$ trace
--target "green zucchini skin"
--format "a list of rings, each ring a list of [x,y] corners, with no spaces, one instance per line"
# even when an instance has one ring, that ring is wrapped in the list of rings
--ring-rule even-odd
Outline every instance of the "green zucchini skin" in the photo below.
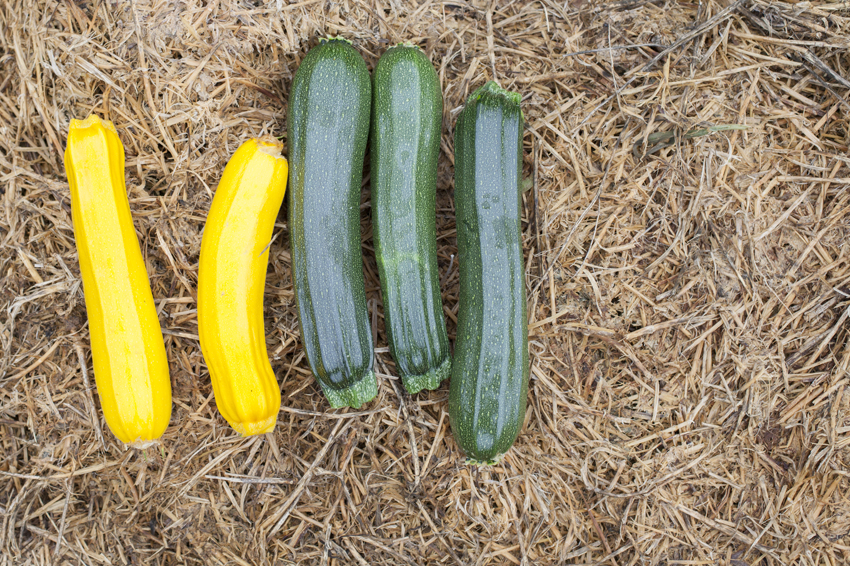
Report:
[[[505,91],[492,81],[472,93],[457,121],[455,132],[455,191],[460,289],[457,332],[449,398],[449,414],[454,437],[472,464],[492,464],[497,462],[512,445],[518,434],[525,415],[529,369],[525,283],[521,236],[521,181],[523,120],[519,94]]]
[[[310,367],[332,407],[359,407],[377,395],[377,384],[373,369],[373,346],[371,328],[366,306],[361,248],[359,207],[362,181],[362,171],[369,128],[371,97],[370,77],[364,60],[348,41],[333,38],[312,49],[301,63],[292,82],[288,111],[289,195],[289,222],[293,279],[302,341]]]
[[[435,390],[449,374],[451,366],[450,347],[443,314],[436,253],[436,180],[443,106],[440,83],[431,62],[419,48],[411,45],[401,45],[391,48],[381,56],[374,73],[370,148],[372,193],[371,198],[374,241],[381,286],[389,345],[405,388],[411,395],[426,389]]]

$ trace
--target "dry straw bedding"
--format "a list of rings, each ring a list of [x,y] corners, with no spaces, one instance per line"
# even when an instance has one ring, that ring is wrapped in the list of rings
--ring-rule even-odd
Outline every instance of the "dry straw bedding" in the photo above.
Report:
[[[703,1],[537,2],[395,1],[211,2],[2,0],[0,18],[0,564],[711,564],[847,564],[850,559],[850,390],[850,255],[849,4]],[[371,235],[368,182],[363,183],[362,229],[367,291],[376,337],[380,396],[361,411],[331,411],[310,374],[299,341],[293,298],[285,209],[276,226],[265,298],[268,349],[284,395],[275,433],[243,440],[218,415],[197,336],[195,293],[202,226],[221,171],[240,141],[265,133],[284,137],[287,92],[298,63],[321,36],[338,34],[351,39],[372,67],[385,48],[404,39],[421,45],[436,66],[446,95],[437,212],[439,261],[449,333],[454,336],[458,290],[452,172],[453,124],[466,95],[489,78],[522,93],[526,118],[524,220],[532,368],[528,409],[519,442],[499,466],[468,468],[450,433],[446,387],[412,397],[404,393],[387,350]],[[88,332],[61,153],[69,121],[95,111],[114,121],[126,148],[130,201],[165,335],[174,393],[172,423],[159,449],[125,450],[104,427],[93,390]]]

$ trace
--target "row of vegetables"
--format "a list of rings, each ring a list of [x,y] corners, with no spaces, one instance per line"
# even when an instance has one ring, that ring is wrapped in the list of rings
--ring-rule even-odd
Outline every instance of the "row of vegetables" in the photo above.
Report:
[[[488,82],[470,96],[455,125],[455,195],[460,289],[456,340],[452,359],[443,313],[436,254],[435,197],[443,102],[438,78],[428,58],[417,47],[402,43],[382,55],[371,79],[363,58],[345,39],[324,40],[303,59],[291,86],[287,120],[289,161],[282,156],[283,144],[271,137],[248,140],[235,152],[224,171],[206,219],[200,253],[197,302],[200,345],[211,377],[217,408],[232,427],[244,436],[273,430],[282,397],[268,357],[263,323],[263,294],[273,227],[289,181],[289,223],[292,272],[301,339],[310,368],[332,407],[359,407],[377,396],[372,333],[365,300],[359,210],[365,147],[370,144],[372,221],[388,339],[398,372],[408,393],[435,389],[450,375],[449,414],[454,437],[471,463],[495,463],[512,446],[524,418],[528,376],[526,304],[520,223],[523,118],[519,95]],[[65,160],[72,197],[72,215],[86,300],[96,383],[106,421],[118,439],[139,448],[162,436],[171,418],[171,392],[168,364],[157,313],[131,215],[124,180],[124,150],[112,123],[93,116],[70,124]]]

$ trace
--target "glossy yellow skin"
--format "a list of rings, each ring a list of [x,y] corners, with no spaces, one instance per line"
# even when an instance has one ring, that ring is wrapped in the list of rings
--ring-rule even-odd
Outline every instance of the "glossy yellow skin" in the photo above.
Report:
[[[199,264],[198,301],[198,323],[201,348],[210,373],[218,409],[231,426],[244,436],[269,432],[274,428],[281,403],[281,392],[267,355],[263,316],[263,296],[273,227],[285,193],[288,169],[287,160],[280,155],[283,145],[273,138],[251,139],[242,144],[227,164],[211,205],[203,234]]]
[[[92,115],[83,121],[71,120],[65,156],[65,167],[70,187],[73,225],[78,251],[88,318],[95,380],[105,419],[115,436],[124,442],[141,448],[159,438],[167,428],[171,412],[171,386],[164,342],[144,262],[132,219],[124,179],[124,149],[112,123]]]

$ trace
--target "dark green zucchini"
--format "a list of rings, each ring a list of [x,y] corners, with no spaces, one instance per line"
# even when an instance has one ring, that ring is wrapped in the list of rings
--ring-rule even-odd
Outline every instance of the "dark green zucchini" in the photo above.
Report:
[[[377,384],[373,369],[373,341],[365,300],[361,245],[359,208],[364,158],[369,129],[371,94],[370,76],[363,59],[346,40],[331,39],[312,49],[303,60],[292,82],[288,111],[289,190],[289,222],[293,279],[301,336],[310,367],[332,407],[359,407],[377,395]]]
[[[529,370],[525,282],[520,223],[523,118],[519,94],[504,90],[494,82],[489,82],[471,94],[457,121],[455,133],[455,194],[460,288],[457,331],[449,400],[450,420],[454,436],[470,463],[489,464],[496,463],[515,441],[524,418]]]
[[[451,366],[450,349],[443,316],[436,253],[435,214],[436,179],[443,105],[439,79],[429,60],[419,48],[411,45],[399,45],[388,50],[380,59],[374,73],[370,150],[372,195],[371,200],[375,250],[380,279],[389,345],[405,387],[412,395],[423,389],[435,390],[449,374]]]

